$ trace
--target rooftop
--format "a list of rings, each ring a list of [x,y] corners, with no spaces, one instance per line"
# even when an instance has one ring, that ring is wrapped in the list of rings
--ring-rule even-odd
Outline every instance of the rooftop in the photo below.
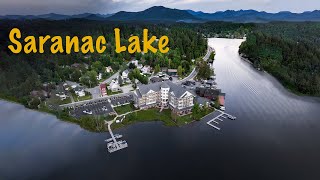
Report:
[[[187,92],[192,93],[185,89],[181,86],[175,84],[169,81],[165,82],[159,82],[151,84],[145,85],[139,85],[137,91],[137,95],[142,94],[140,95],[144,95],[147,94],[150,90],[155,91],[160,91],[161,87],[165,87],[170,88],[169,92],[173,94],[177,97],[180,97]]]

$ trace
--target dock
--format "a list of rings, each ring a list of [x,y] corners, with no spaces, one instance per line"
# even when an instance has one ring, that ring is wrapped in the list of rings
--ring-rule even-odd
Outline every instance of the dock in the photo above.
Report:
[[[108,123],[108,129],[111,136],[112,137],[106,140],[104,140],[108,142],[107,146],[109,154],[110,153],[112,153],[128,147],[128,145],[126,141],[122,140],[117,141],[116,138],[120,138],[123,136],[121,135],[117,135],[119,134],[115,135],[118,137],[115,137],[111,129],[111,125],[113,122]]]
[[[221,128],[216,126],[217,125],[215,125],[212,123],[219,124],[219,122],[221,122],[225,121],[221,118],[233,120],[236,120],[236,117],[222,111],[218,110],[219,113],[220,111],[220,114],[212,119],[213,120],[208,121],[207,124],[217,130],[221,130]]]
[[[118,134],[116,134],[114,135],[116,139],[118,139],[122,138],[122,135]],[[106,142],[110,142],[114,140],[111,138],[109,138],[104,141]]]
[[[207,124],[212,127],[218,130],[220,130],[220,128],[211,124],[208,122]]]

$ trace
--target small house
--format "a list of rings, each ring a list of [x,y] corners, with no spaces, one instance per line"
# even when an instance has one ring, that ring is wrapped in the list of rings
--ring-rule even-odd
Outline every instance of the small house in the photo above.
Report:
[[[141,70],[143,74],[150,74],[151,70],[151,67],[149,65],[145,65]]]
[[[167,74],[170,76],[177,76],[177,69],[168,69]]]
[[[111,66],[107,66],[109,67],[106,67],[105,72],[110,73],[114,72],[113,71],[112,67]]]
[[[127,70],[123,71],[121,75],[124,81],[125,79],[125,82],[128,77],[129,73],[129,72],[130,71]]]
[[[100,92],[102,97],[107,95],[107,93],[106,84],[102,83],[101,85],[100,83]]]
[[[74,88],[75,94],[79,97],[84,97],[86,95],[83,87],[77,86]]]
[[[121,91],[120,86],[117,81],[112,81],[109,86],[108,89],[109,89],[113,92],[117,92]]]

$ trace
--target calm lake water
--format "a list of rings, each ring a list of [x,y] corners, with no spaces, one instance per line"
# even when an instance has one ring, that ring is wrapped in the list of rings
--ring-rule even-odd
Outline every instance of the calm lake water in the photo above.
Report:
[[[106,179],[110,180],[127,179],[229,179],[253,179],[257,180],[266,179],[287,179],[316,180],[320,179],[320,101],[315,98],[307,97],[299,97],[288,92],[271,76],[263,72],[257,71],[239,57],[238,48],[243,40],[215,39],[210,39],[209,43],[216,51],[216,59],[214,63],[218,86],[226,93],[226,104],[227,112],[237,116],[237,121],[226,120],[220,126],[222,131],[217,131],[207,125],[205,121],[197,122],[180,128],[166,127],[159,122],[140,123],[115,131],[124,135],[124,139],[128,142],[130,148],[111,154],[107,153],[104,140],[110,136],[106,133],[91,133],[81,129],[76,125],[59,121],[54,116],[25,109],[21,105],[0,101],[0,179]]]

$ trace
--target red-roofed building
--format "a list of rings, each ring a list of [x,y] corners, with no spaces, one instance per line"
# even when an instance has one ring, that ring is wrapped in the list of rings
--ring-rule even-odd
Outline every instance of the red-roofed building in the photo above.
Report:
[[[102,97],[107,95],[107,93],[106,84],[102,83],[101,85],[100,83],[100,89],[101,95]]]
[[[220,105],[223,106],[225,105],[225,96],[221,95],[218,96]]]

